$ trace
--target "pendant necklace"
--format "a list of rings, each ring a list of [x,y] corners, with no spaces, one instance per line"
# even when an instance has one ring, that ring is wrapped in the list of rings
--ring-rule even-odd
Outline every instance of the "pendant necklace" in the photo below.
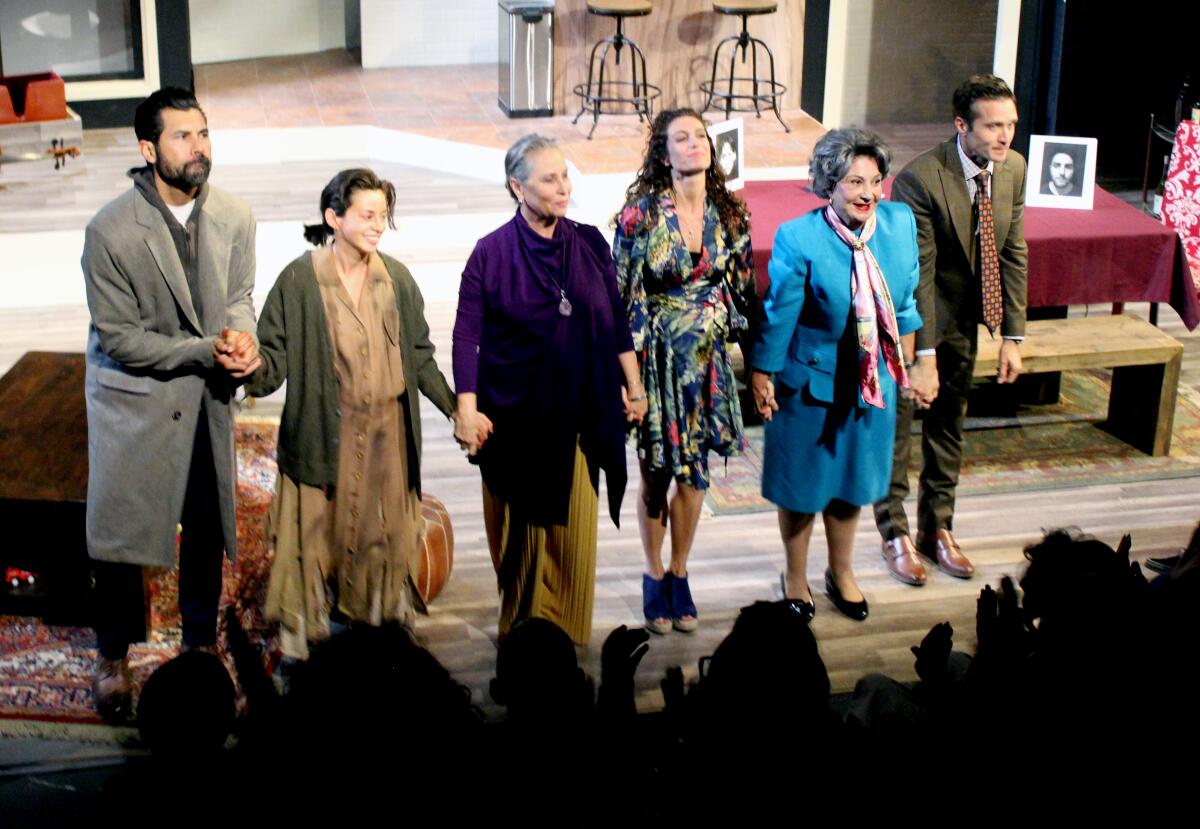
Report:
[[[558,313],[564,317],[570,317],[574,308],[565,293],[565,266],[566,250],[564,245],[560,255],[559,274],[557,278],[551,268],[542,263],[543,267],[552,286],[559,290],[560,298],[557,308]]]
[[[559,268],[559,273],[557,279],[552,269],[543,265],[551,284],[559,290],[560,298],[557,308],[558,313],[564,317],[570,317],[574,308],[565,293],[565,247],[561,254],[562,258]]]
[[[703,202],[701,202],[698,218],[696,215],[697,211],[690,205],[683,201],[678,191],[672,188],[672,195],[676,205],[676,210],[680,227],[685,237],[685,242],[690,250],[695,240],[696,233],[695,228],[697,224],[703,226]]]

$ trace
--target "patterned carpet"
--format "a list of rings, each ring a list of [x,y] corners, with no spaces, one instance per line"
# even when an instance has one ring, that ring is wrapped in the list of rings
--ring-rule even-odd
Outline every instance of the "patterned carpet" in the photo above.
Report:
[[[29,617],[0,616],[0,734],[120,741],[130,738],[129,730],[104,727],[92,705],[91,678],[95,658],[94,635],[89,628],[49,626]],[[262,617],[269,563],[264,534],[265,519],[275,485],[276,469],[274,458],[276,424],[245,417],[237,426],[236,439],[238,472],[237,505],[239,558],[235,567],[225,562],[221,604],[235,606],[252,641],[266,653],[274,653],[273,630]],[[176,570],[160,571],[151,581],[151,641],[131,649],[131,664],[138,688],[156,667],[177,654],[180,638]]]
[[[1200,394],[1182,384],[1179,389],[1171,452],[1166,457],[1150,457],[1101,429],[1106,413],[1111,372],[1096,370],[1063,373],[1060,400],[1056,405],[1024,408],[1013,418],[967,418],[964,462],[958,491],[960,495],[1055,489],[1159,479],[1200,476]],[[716,515],[770,511],[776,508],[760,495],[763,441],[762,427],[747,428],[749,449],[743,456],[729,460],[727,473],[715,465],[707,503]],[[911,490],[915,493],[921,453],[915,450],[909,472]]]

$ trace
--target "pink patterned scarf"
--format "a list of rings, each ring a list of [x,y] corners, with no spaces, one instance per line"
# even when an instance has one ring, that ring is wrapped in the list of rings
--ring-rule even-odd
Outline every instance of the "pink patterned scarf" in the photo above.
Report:
[[[834,231],[852,250],[851,286],[855,315],[858,345],[859,383],[864,402],[881,409],[885,406],[879,375],[880,332],[882,331],[882,349],[887,370],[901,388],[907,388],[909,384],[900,349],[898,327],[893,302],[881,269],[867,243],[876,229],[876,216],[873,212],[857,237],[843,222],[831,205],[825,208],[825,218]]]

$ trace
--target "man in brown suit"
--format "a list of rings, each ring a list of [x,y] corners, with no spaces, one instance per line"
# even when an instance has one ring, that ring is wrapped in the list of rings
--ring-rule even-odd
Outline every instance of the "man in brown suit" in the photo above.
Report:
[[[969,579],[975,571],[951,534],[963,442],[962,424],[973,373],[979,323],[1004,337],[999,353],[998,382],[1011,384],[1022,371],[1020,348],[1026,323],[1027,251],[1022,225],[1027,162],[1010,147],[1018,118],[1014,94],[1004,81],[992,75],[977,75],[967,79],[954,93],[955,136],[911,161],[896,178],[891,197],[912,207],[916,220],[921,274],[915,298],[925,325],[917,332],[915,362],[909,370],[914,399],[899,400],[891,485],[888,497],[875,505],[876,522],[883,539],[883,555],[891,574],[907,584],[922,585],[927,577],[919,552],[949,575]],[[914,405],[929,409],[923,423],[921,442],[923,459],[918,498],[918,533],[914,547],[903,502],[909,491],[907,477]]]

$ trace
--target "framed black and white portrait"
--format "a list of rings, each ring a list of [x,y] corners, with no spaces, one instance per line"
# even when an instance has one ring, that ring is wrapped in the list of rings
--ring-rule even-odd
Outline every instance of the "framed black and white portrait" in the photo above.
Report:
[[[713,162],[725,173],[727,189],[732,190],[742,189],[743,183],[744,155],[744,123],[742,118],[736,118],[710,125],[708,131],[713,142],[715,155]]]
[[[1091,138],[1033,135],[1030,140],[1029,168],[1026,192],[1026,204],[1030,206],[1076,209],[1091,209],[1093,205],[1098,140]]]

